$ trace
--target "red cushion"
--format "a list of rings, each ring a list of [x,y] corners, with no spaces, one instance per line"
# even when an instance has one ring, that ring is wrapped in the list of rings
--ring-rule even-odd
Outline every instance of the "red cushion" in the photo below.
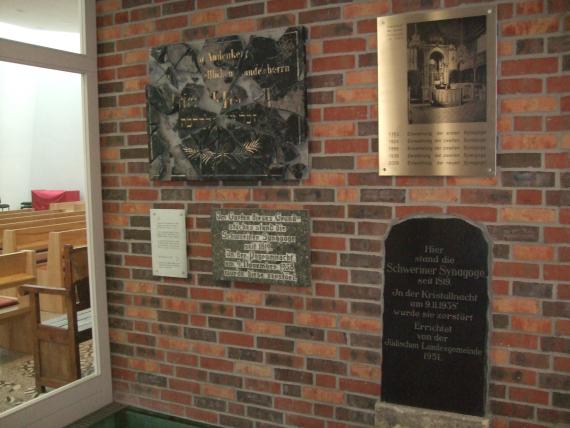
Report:
[[[1,297],[0,295],[0,309],[3,308],[11,306],[16,305],[18,304],[18,300],[16,298],[6,297]]]

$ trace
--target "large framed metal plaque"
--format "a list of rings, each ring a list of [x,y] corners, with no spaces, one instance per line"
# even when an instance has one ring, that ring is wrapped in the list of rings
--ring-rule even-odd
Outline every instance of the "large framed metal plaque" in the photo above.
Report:
[[[310,286],[310,258],[309,239],[310,223],[307,211],[297,210],[230,209],[214,209],[212,216],[213,276],[217,280],[233,280],[269,284]]]
[[[492,176],[496,173],[496,8],[480,7],[381,17],[377,19],[378,55],[379,174],[390,176]]]

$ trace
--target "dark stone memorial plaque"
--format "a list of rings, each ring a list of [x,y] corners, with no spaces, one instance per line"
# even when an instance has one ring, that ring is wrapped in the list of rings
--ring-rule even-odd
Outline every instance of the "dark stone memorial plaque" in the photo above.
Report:
[[[244,209],[215,209],[212,215],[213,275],[215,280],[235,280],[271,284],[310,286],[309,216],[307,211]]]
[[[486,346],[488,331],[488,244],[481,230],[464,220],[453,218],[415,218],[401,222],[392,228],[385,243],[383,336],[382,361],[382,400],[392,403],[477,416],[483,416],[485,412],[487,375]]]
[[[254,35],[246,39],[236,35],[202,41],[161,46],[151,49],[149,64],[150,83],[147,87],[147,96],[150,172],[151,179],[171,180],[224,179],[300,179],[306,176],[308,164],[308,145],[306,137],[305,32],[301,26],[259,35]]]

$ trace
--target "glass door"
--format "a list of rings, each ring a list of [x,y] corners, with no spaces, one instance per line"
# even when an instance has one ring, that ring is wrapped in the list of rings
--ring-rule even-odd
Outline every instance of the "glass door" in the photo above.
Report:
[[[76,194],[85,202],[85,212],[68,213],[70,221],[54,221],[47,224],[65,223],[61,230],[83,235],[87,246],[91,309],[85,313],[84,321],[92,326],[92,339],[80,344],[80,380],[70,382],[64,379],[37,389],[38,380],[33,376],[39,363],[33,356],[33,349],[13,345],[12,341],[0,341],[0,396],[6,401],[0,405],[0,427],[60,427],[96,410],[112,401],[104,267],[103,235],[98,134],[95,0],[1,0],[0,5],[0,198],[13,209],[17,209],[34,196],[61,192]],[[57,322],[65,310],[65,301],[42,296],[40,317],[43,323]],[[49,255],[38,251],[37,283],[51,287],[63,287],[48,274]],[[40,366],[60,370],[61,358],[42,358]],[[0,321],[0,339],[5,338],[10,329]],[[45,348],[39,355],[49,355]],[[21,330],[21,335],[29,334],[28,330]]]

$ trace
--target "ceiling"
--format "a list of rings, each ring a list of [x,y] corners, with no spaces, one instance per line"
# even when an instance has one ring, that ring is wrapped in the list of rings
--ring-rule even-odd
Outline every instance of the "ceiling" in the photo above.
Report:
[[[0,22],[33,29],[65,32],[80,33],[80,0],[0,0]]]

